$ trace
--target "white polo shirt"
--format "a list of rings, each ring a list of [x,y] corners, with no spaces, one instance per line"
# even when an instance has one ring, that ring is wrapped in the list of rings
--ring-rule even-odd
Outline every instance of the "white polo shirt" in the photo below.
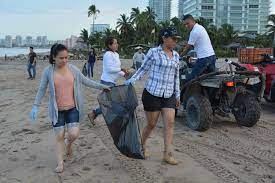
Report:
[[[190,33],[188,44],[194,46],[195,51],[196,51],[198,59],[199,58],[204,58],[215,55],[214,49],[213,48],[208,34],[204,27],[196,23]]]

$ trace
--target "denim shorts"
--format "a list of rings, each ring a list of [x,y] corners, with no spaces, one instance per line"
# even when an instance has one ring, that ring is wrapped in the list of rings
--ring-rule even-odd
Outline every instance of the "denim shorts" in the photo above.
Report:
[[[64,131],[65,127],[65,124],[68,130],[71,128],[75,127],[79,127],[79,111],[78,111],[75,106],[74,108],[67,110],[62,111],[58,111],[58,120],[56,124],[54,125],[52,121],[52,125],[56,134],[62,131]]]

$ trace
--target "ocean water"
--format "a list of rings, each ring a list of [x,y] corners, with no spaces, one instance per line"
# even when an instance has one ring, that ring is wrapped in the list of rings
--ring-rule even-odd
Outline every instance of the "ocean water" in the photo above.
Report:
[[[4,57],[6,53],[7,56],[15,56],[21,54],[28,54],[29,52],[29,48],[27,47],[25,48],[0,48],[0,57]],[[48,52],[51,50],[49,49],[35,49],[34,47],[34,52],[39,53],[43,53]]]

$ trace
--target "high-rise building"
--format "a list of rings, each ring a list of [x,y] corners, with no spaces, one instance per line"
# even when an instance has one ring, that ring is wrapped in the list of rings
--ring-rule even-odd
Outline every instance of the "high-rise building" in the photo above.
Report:
[[[36,40],[36,44],[34,45],[41,46],[42,44],[42,36],[37,36]]]
[[[25,40],[25,45],[27,46],[31,46],[33,43],[32,37],[31,36],[27,36]]]
[[[155,12],[156,16],[156,21],[159,22],[166,21],[170,21],[171,15],[171,0],[149,0],[149,7]]]
[[[41,41],[42,46],[44,46],[48,45],[48,41],[47,36],[42,36],[42,43]]]
[[[21,36],[19,35],[17,35],[15,39],[15,46],[22,46],[23,45],[23,41]]]
[[[110,29],[110,25],[108,24],[94,24],[94,33],[99,32],[103,33],[108,29]],[[93,34],[93,24],[91,24],[90,32]]]
[[[77,36],[73,36],[73,35],[69,38],[65,39],[64,43],[66,47],[68,47],[70,49],[76,47],[78,41],[78,37]]]
[[[5,37],[5,47],[10,48],[12,48],[12,36],[8,35],[6,36]]]
[[[5,45],[5,39],[0,39],[0,47],[4,47]]]
[[[179,0],[179,17],[181,17],[185,14],[190,14],[197,18],[202,17],[208,20],[213,24],[219,27],[223,24],[231,24],[235,30],[258,33],[264,33],[267,31],[266,26],[268,22],[267,18],[270,12],[271,2],[270,0]]]

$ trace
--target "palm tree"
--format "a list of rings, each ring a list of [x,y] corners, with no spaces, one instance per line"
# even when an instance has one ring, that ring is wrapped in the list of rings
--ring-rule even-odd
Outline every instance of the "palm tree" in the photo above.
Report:
[[[108,28],[104,31],[104,35],[107,37],[113,36],[112,35],[112,29]]]
[[[89,47],[89,34],[87,30],[87,29],[84,28],[81,30],[80,37],[84,44],[85,43],[87,46],[88,49]]]
[[[206,29],[207,29],[210,24],[210,21],[202,17],[199,17],[199,19],[196,19],[196,22],[201,25]]]
[[[159,23],[159,25],[161,29],[167,27],[169,27],[171,25],[170,22],[171,21],[163,21]]]
[[[181,20],[177,17],[173,17],[171,20],[172,25],[176,27],[181,26],[182,26],[182,24]]]
[[[102,41],[103,36],[101,32],[97,32],[93,35],[95,39],[95,43],[99,46],[102,47],[103,45],[103,39]]]
[[[120,17],[117,22],[117,28],[120,34],[119,39],[120,44],[122,49],[121,48],[122,52],[124,47],[125,49],[125,47],[133,42],[135,38],[134,29],[131,21],[129,17],[124,14],[121,14]]]
[[[116,27],[120,32],[120,33],[125,35],[126,36],[130,36],[128,35],[131,30],[132,30],[132,26],[130,18],[125,15],[126,14],[121,14],[120,17],[117,22],[117,27]]]
[[[157,16],[155,12],[154,13],[153,9],[148,6],[147,6],[145,11],[148,17],[148,19],[152,21],[153,20],[155,20],[156,16]]]
[[[135,24],[136,24],[139,18],[141,13],[140,12],[139,8],[138,7],[136,8],[132,8],[131,17],[130,15],[130,20]]]
[[[97,14],[101,13],[99,12],[101,11],[97,9],[95,5],[91,5],[88,9],[88,17],[92,16],[93,18],[93,28],[92,29],[94,34],[94,26],[95,20],[97,16]]]
[[[207,30],[209,36],[211,40],[211,42],[214,48],[218,48],[219,45],[220,47],[219,42],[222,41],[219,36],[217,27],[213,25],[210,25]]]
[[[159,28],[159,27],[155,19],[156,17],[156,15],[152,8],[148,7],[146,7],[146,9],[144,13],[144,29],[145,27],[144,31],[146,34],[144,38],[145,39],[145,43],[148,43],[150,41],[155,42],[155,39],[157,31]]]
[[[268,30],[267,34],[271,34],[273,38],[273,44],[275,44],[275,14],[272,14],[268,16],[268,25],[266,26],[268,29]]]
[[[173,27],[174,26],[176,29],[179,35],[184,39],[186,39],[188,34],[188,30],[187,29],[184,25],[182,21],[182,20],[177,17],[175,17],[171,19],[171,23]]]
[[[234,29],[232,25],[228,24],[225,24],[221,25],[221,28],[219,28],[218,33],[220,36],[220,40],[222,40],[222,44],[224,45],[229,44],[235,41],[237,37],[237,33],[239,32],[235,31],[234,30]]]

